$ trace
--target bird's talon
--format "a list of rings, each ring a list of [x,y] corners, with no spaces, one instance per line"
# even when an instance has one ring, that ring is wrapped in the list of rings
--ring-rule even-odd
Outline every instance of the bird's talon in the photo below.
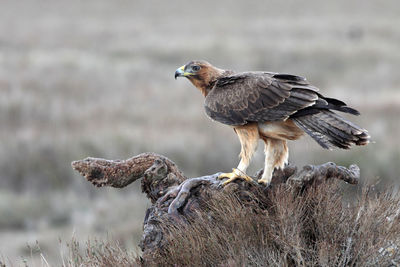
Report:
[[[231,178],[227,180],[222,183],[222,186],[224,186],[235,180],[234,178]]]
[[[237,169],[232,169],[234,170],[230,173],[223,173],[216,178],[218,179],[222,179],[227,178],[229,179],[225,181],[221,184],[224,185],[228,184],[237,179],[242,179],[248,182],[253,182],[253,180],[252,178],[241,171]]]

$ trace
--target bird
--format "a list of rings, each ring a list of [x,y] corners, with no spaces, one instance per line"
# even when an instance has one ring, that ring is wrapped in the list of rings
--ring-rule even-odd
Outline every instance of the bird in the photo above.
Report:
[[[348,106],[340,100],[323,96],[317,87],[313,86],[303,77],[289,74],[259,71],[236,72],[218,68],[203,60],[193,60],[175,70],[175,80],[179,77],[186,77],[205,97],[204,106],[206,114],[213,120],[232,127],[239,139],[241,145],[240,160],[237,168],[233,168],[232,172],[219,174],[218,179],[228,179],[222,183],[226,185],[237,179],[253,182],[253,180],[246,172],[260,139],[264,142],[265,163],[262,175],[258,183],[266,185],[270,184],[275,169],[283,169],[288,162],[288,140],[297,140],[306,133],[310,136],[322,147],[330,150],[334,148],[348,149],[353,145],[361,146],[366,145],[371,141],[368,131],[343,118],[337,112],[359,115],[359,111]]]

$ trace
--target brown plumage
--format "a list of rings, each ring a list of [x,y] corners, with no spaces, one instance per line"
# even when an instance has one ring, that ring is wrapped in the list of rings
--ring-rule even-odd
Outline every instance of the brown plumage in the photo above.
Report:
[[[205,110],[207,115],[214,120],[232,126],[238,135],[242,146],[241,155],[241,161],[233,173],[222,175],[229,178],[228,182],[238,178],[250,179],[245,173],[257,145],[258,139],[262,139],[265,143],[265,151],[266,157],[263,178],[258,182],[269,183],[274,168],[281,168],[287,163],[288,151],[286,140],[296,140],[305,132],[309,135],[323,147],[329,149],[336,147],[347,149],[352,145],[366,145],[370,138],[367,131],[348,121],[336,114],[332,110],[358,115],[358,111],[349,107],[343,102],[339,100],[325,97],[319,93],[319,89],[309,83],[305,78],[293,75],[257,71],[237,73],[217,68],[204,61],[192,61],[176,70],[175,78],[181,76],[187,77],[202,93],[205,97]]]

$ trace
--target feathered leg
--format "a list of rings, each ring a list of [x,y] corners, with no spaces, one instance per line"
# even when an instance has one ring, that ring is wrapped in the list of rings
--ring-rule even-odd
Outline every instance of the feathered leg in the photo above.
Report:
[[[218,177],[219,179],[228,178],[223,184],[223,186],[237,179],[243,179],[251,183],[252,178],[247,175],[246,171],[249,165],[253,155],[256,150],[259,137],[258,128],[256,124],[248,124],[248,125],[236,127],[234,129],[238,136],[241,144],[241,148],[240,157],[241,159],[237,168],[234,168],[232,173],[223,173]]]
[[[286,140],[282,140],[270,138],[262,137],[265,144],[265,162],[264,171],[261,179],[258,180],[259,183],[269,184],[271,181],[272,175],[275,168],[283,168],[288,161],[288,148]]]

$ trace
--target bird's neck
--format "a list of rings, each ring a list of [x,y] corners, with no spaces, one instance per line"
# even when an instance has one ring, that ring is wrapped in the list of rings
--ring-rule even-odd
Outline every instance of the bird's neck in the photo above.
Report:
[[[207,83],[203,83],[196,85],[198,84],[193,83],[200,91],[203,95],[205,97],[207,96],[210,91],[211,91],[215,84],[218,78],[211,80]]]
[[[190,80],[195,87],[200,90],[204,97],[206,97],[211,90],[212,90],[216,83],[218,79],[232,74],[234,72],[225,70],[215,68],[211,73],[210,71],[206,77],[203,76],[202,79],[198,79],[194,78],[190,79]]]

